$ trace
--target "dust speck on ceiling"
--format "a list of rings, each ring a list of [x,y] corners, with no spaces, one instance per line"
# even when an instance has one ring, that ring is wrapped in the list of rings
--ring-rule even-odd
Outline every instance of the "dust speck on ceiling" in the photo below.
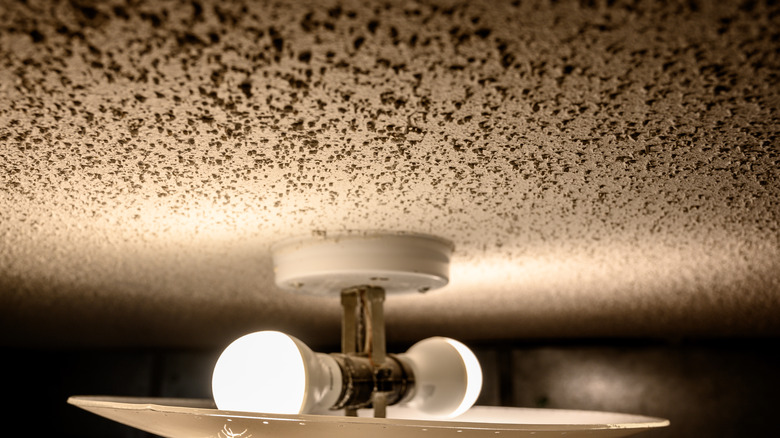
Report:
[[[405,341],[436,333],[472,339],[596,336],[699,336],[780,334],[780,141],[780,5],[771,2],[621,1],[325,1],[33,1],[0,4],[0,322],[2,342],[57,344],[216,345],[248,330],[273,327],[295,333],[314,343],[338,338],[338,301],[289,295],[273,288],[269,246],[281,238],[323,230],[378,229],[428,232],[452,239],[457,247],[450,286],[427,295],[395,297],[387,301],[389,340]]]

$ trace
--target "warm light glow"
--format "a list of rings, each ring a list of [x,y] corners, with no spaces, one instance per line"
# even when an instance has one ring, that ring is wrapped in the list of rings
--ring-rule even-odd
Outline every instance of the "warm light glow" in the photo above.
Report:
[[[472,351],[462,343],[453,339],[446,338],[446,341],[457,350],[460,355],[466,370],[466,389],[464,397],[461,403],[456,410],[449,415],[450,419],[456,417],[467,411],[476,401],[481,391],[483,379],[481,368],[478,360]]]
[[[296,414],[301,411],[306,393],[307,381],[303,355],[294,340],[290,336],[274,331],[264,331],[246,335],[231,343],[222,354],[216,364],[212,379],[212,388],[214,399],[219,409],[268,413]]]

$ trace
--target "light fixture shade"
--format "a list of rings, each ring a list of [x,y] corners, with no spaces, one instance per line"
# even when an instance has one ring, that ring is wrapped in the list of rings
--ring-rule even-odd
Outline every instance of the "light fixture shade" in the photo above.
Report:
[[[480,393],[482,385],[482,370],[474,353],[463,344],[453,339],[441,337],[432,337],[414,344],[406,353],[397,356],[411,366],[415,380],[415,390],[411,397],[405,404],[434,418],[454,418],[464,413],[474,404]]]
[[[335,437],[340,438],[489,438],[569,438],[573,437],[606,438],[629,437],[646,430],[669,426],[668,420],[643,416],[603,412],[475,406],[468,413],[453,420],[433,420],[410,408],[392,406],[388,408],[388,418],[347,417],[333,411],[331,415],[282,415],[258,413],[233,413],[212,409],[210,400],[158,398],[75,396],[68,399],[68,403],[118,422],[161,436],[175,438],[205,437],[266,438],[270,437],[291,438]]]
[[[298,339],[277,331],[261,331],[246,335],[236,340],[225,349],[215,365],[212,380],[212,389],[214,400],[219,409],[223,410],[287,414],[309,413],[325,411],[335,402],[341,391],[342,378],[339,366],[332,357],[314,352]]]

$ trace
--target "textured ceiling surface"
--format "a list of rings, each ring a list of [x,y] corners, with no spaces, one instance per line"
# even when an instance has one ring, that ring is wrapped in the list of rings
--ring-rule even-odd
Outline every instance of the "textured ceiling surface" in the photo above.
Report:
[[[616,1],[553,2],[357,1],[228,2],[224,1],[31,1],[0,1],[0,337],[3,344],[217,346],[244,332],[264,328],[284,329],[314,344],[338,341],[339,300],[286,294],[274,288],[269,245],[288,236],[344,230],[382,229],[434,233],[456,244],[450,286],[428,294],[393,297],[386,302],[389,341],[406,341],[440,333],[468,340],[598,336],[661,336],[780,335],[780,6],[776,2]]]

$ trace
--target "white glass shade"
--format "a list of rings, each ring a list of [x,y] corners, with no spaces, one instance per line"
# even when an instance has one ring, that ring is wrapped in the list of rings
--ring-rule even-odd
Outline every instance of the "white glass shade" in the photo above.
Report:
[[[387,419],[370,418],[372,411],[360,412],[360,417],[346,417],[332,410],[330,415],[295,415],[244,413],[239,414],[213,409],[209,400],[79,396],[70,398],[68,402],[89,411],[113,420],[160,436],[175,438],[210,437],[273,437],[296,438],[328,437],[349,438],[478,438],[492,437],[505,438],[570,438],[574,437],[603,438],[626,437],[650,429],[668,426],[670,421],[664,419],[616,413],[543,409],[485,407],[474,407],[457,419],[432,421],[419,412],[409,408],[390,406]]]

